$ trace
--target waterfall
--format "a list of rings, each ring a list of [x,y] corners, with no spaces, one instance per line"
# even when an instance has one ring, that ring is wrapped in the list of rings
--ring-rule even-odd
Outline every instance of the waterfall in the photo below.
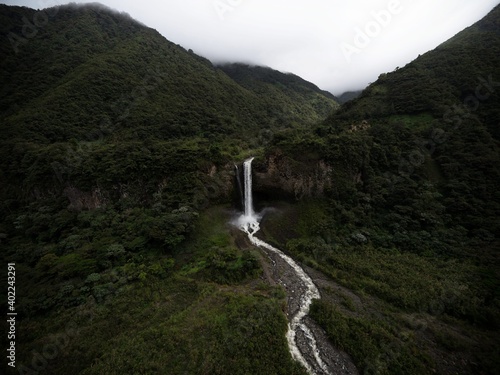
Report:
[[[245,187],[244,196],[244,215],[248,218],[253,218],[254,216],[253,204],[252,189],[252,169],[251,164],[254,158],[251,158],[246,160],[243,164],[244,170],[244,189]]]
[[[286,336],[292,357],[303,365],[311,375],[318,374],[318,370],[321,374],[330,374],[328,367],[323,360],[320,354],[320,349],[312,332],[304,321],[304,317],[308,314],[312,300],[320,298],[320,294],[318,289],[311,278],[306,273],[293,259],[285,254],[280,250],[266,243],[255,236],[260,229],[259,216],[255,215],[253,207],[252,184],[252,171],[251,164],[254,158],[250,158],[243,163],[244,169],[244,213],[239,219],[238,224],[241,230],[245,232],[252,244],[276,254],[285,262],[300,281],[304,287],[305,291],[300,297],[300,309],[293,316],[289,316],[288,332]],[[302,332],[312,355],[308,361],[302,352],[297,341],[297,333]]]

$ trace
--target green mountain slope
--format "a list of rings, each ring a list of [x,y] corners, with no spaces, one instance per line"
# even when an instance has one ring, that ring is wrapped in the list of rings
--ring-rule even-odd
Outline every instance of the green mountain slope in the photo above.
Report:
[[[155,31],[147,28],[130,19],[98,8],[80,7],[60,9],[55,17],[15,54],[11,49],[2,62],[2,68],[10,74],[4,74],[2,102],[6,107],[2,115],[3,130],[11,137],[18,134],[25,138],[44,137],[48,142],[65,141],[71,138],[83,139],[98,129],[108,132],[117,132],[129,137],[148,137],[153,131],[157,137],[169,138],[201,134],[205,131],[234,132],[236,127],[251,128],[263,109],[255,98],[242,90],[223,74],[217,71],[210,63],[167,41]]]
[[[95,137],[96,129],[126,137],[151,137],[168,139],[185,136],[216,134],[249,134],[265,121],[271,126],[274,122],[284,127],[290,124],[289,117],[296,121],[310,123],[324,117],[324,108],[312,109],[303,101],[297,100],[293,118],[282,110],[280,92],[289,89],[285,86],[275,92],[272,100],[260,97],[243,89],[208,61],[164,39],[159,33],[140,24],[125,15],[112,12],[100,6],[87,7],[75,6],[61,8],[44,26],[36,29],[36,35],[29,39],[23,37],[22,17],[31,20],[37,13],[33,10],[2,6],[3,26],[1,70],[6,73],[1,75],[2,131],[10,137],[18,136],[30,139],[42,138],[44,142],[65,141],[71,138],[82,139]],[[320,94],[321,99],[333,106],[335,101]],[[13,33],[24,40],[20,43]]]
[[[286,113],[289,119],[300,123],[304,117],[314,119],[318,121],[322,120],[339,107],[335,102],[337,99],[330,93],[321,90],[313,84],[304,80],[296,75],[283,73],[269,68],[258,66],[251,66],[246,64],[236,63],[220,65],[220,69],[242,86],[260,97],[265,98],[267,107],[272,107],[279,102],[281,112]]]
[[[2,169],[9,190],[1,189],[5,200],[29,196],[35,188],[46,192],[49,185],[57,190],[61,180],[70,181],[81,188],[89,188],[105,175],[111,184],[122,184],[130,177],[160,179],[165,172],[176,168],[175,163],[157,163],[160,154],[179,148],[196,148],[205,161],[227,162],[247,148],[267,143],[266,135],[281,128],[306,126],[318,121],[336,104],[332,96],[318,90],[301,93],[292,79],[264,95],[245,89],[208,61],[164,39],[159,33],[140,24],[126,15],[111,11],[99,5],[85,6],[71,5],[39,12],[26,8],[9,7],[1,5],[2,26],[0,74],[0,118]],[[129,160],[118,168],[116,162],[132,152],[142,153],[142,170],[131,171]],[[87,162],[97,165],[98,172],[83,171]],[[150,139],[149,152],[143,153],[141,141]],[[180,141],[174,145],[164,144],[189,138],[192,145],[186,146]],[[314,86],[297,78],[302,88]],[[199,164],[186,167],[199,171]],[[129,169],[130,175],[116,171]],[[111,168],[101,169],[105,164],[113,164]],[[105,158],[110,163],[98,163]],[[33,30],[25,25],[33,23]],[[23,186],[22,192],[16,186]]]
[[[247,373],[304,374],[287,351],[285,317],[280,308],[285,299],[280,289],[260,284],[259,253],[237,247],[225,224],[231,219],[226,209],[206,207],[232,201],[232,162],[263,145],[264,130],[310,125],[321,117],[304,101],[304,109],[291,116],[283,111],[279,90],[274,92],[273,102],[244,88],[208,61],[164,39],[160,34],[124,15],[95,4],[84,6],[74,4],[40,11],[0,5],[0,134],[0,180],[2,261],[16,263],[18,289],[16,309],[24,317],[17,327],[22,334],[17,340],[17,368],[55,374],[82,373]],[[46,360],[43,350],[56,335],[68,341]],[[141,353],[132,353],[140,345]]]
[[[447,208],[473,229],[484,229],[498,234],[499,229],[496,218],[500,209],[497,189],[500,173],[498,166],[499,154],[498,141],[499,131],[500,75],[500,7],[496,7],[488,16],[441,45],[400,69],[388,74],[382,74],[378,80],[367,88],[360,97],[348,103],[326,121],[324,127],[333,133],[350,132],[365,128],[364,134],[369,136],[388,152],[387,145],[392,144],[400,149],[386,156],[388,163],[376,165],[383,172],[392,171],[398,176],[419,175],[440,187],[444,195],[450,194],[466,201],[466,206]],[[390,141],[380,137],[387,132],[392,133]],[[472,211],[481,216],[481,220],[474,220]],[[451,203],[452,197],[447,197],[448,207]]]
[[[358,97],[363,92],[361,91],[350,91],[343,93],[338,99],[339,103],[343,104]]]
[[[382,373],[495,373],[500,321],[499,268],[500,234],[500,146],[498,136],[500,116],[500,7],[497,6],[488,16],[441,45],[396,71],[382,75],[357,98],[345,104],[313,131],[288,131],[277,134],[261,167],[262,173],[271,173],[277,162],[291,177],[312,166],[328,177],[329,186],[317,200],[268,221],[268,237],[287,240],[287,251],[327,274],[350,291],[336,293],[326,289],[322,290],[328,297],[315,306],[313,315],[329,333],[332,340],[353,355],[357,364],[367,372]],[[388,329],[406,333],[390,336]],[[368,312],[374,305],[378,316]]]
[[[500,116],[497,104],[500,98],[499,81],[500,51],[499,18],[500,8],[496,7],[488,16],[458,34],[435,49],[421,56],[404,67],[393,72],[381,75],[377,81],[364,90],[360,98],[343,107],[343,110],[333,116],[332,120],[346,118],[353,119],[378,118],[402,114],[431,114],[439,119],[445,116],[449,120],[460,114],[452,111],[456,106],[460,106],[477,116],[487,126],[490,133],[498,140],[500,134],[498,123]]]

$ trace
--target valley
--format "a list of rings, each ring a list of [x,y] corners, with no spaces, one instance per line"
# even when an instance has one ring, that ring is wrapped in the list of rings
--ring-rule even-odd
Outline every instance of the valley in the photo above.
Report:
[[[487,375],[498,373],[500,314],[500,191],[500,89],[500,8],[425,54],[391,72],[380,72],[379,78],[363,90],[336,97],[300,77],[268,68],[233,62],[215,65],[128,16],[96,4],[68,4],[42,11],[0,4],[0,241],[2,265],[16,264],[16,368],[4,366],[6,374],[282,374]],[[27,38],[25,20],[37,20],[37,29]],[[1,297],[4,316],[9,306],[5,287]],[[13,34],[24,39],[13,48]],[[0,279],[7,286],[7,272]]]

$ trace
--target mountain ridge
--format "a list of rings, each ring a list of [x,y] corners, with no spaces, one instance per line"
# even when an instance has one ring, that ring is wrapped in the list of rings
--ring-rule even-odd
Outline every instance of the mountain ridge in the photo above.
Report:
[[[292,73],[283,73],[268,67],[258,66],[254,66],[242,63],[228,63],[217,65],[221,70],[243,87],[260,96],[270,97],[268,105],[272,105],[280,96],[285,97],[283,111],[291,113],[299,113],[307,109],[300,108],[297,103],[307,102],[308,111],[312,116],[316,111],[318,115],[314,118],[319,121],[338,108],[337,105],[332,104],[331,100],[338,102],[337,98],[329,92],[320,89],[312,83],[307,81]]]
[[[497,125],[500,114],[493,104],[498,100],[500,90],[496,90],[491,81],[496,79],[497,68],[500,64],[500,36],[498,32],[499,22],[500,6],[496,6],[487,16],[432,50],[420,56],[403,67],[391,72],[381,74],[378,80],[367,87],[358,98],[350,102],[337,113],[332,115],[332,121],[348,117],[356,120],[382,117],[395,114],[414,114],[429,112],[438,118],[447,115],[450,108],[456,106],[463,106],[466,100],[475,101],[478,88],[484,86],[484,81],[490,81],[491,101],[481,100],[482,110],[479,114],[483,116],[482,120],[488,124],[489,130],[497,140],[500,134]]]
[[[149,100],[153,99],[159,117],[166,117],[165,112],[179,115],[188,112],[199,118],[200,126],[207,126],[211,121],[225,133],[236,125],[234,119],[250,128],[261,122],[264,115],[271,122],[314,121],[318,118],[313,109],[304,114],[284,114],[276,103],[278,96],[265,103],[253,93],[241,90],[239,86],[220,72],[206,59],[196,55],[165,39],[157,31],[143,26],[128,16],[96,5],[57,7],[57,13],[45,27],[38,30],[37,35],[22,47],[26,50],[19,56],[11,52],[3,58],[3,68],[10,71],[10,75],[4,75],[2,80],[3,94],[0,98],[7,111],[2,111],[2,120],[8,123],[12,119],[4,115],[12,111],[11,105],[27,104],[26,112],[36,112],[37,121],[34,114],[26,118],[14,119],[26,123],[39,122],[48,108],[56,105],[58,114],[65,110],[65,96],[63,83],[73,85],[69,89],[81,96],[78,100],[81,107],[85,102],[83,95],[103,96],[102,104],[97,108],[93,105],[81,111],[80,116],[85,117],[80,122],[96,124],[95,116],[114,117],[113,109],[102,106],[108,103],[117,103],[136,89],[146,89],[140,86],[142,80],[158,78],[164,81],[146,94]],[[12,62],[30,50],[42,70],[37,72],[17,71],[21,68]],[[65,43],[66,39],[72,44],[63,56],[67,60],[57,61],[44,51],[58,49],[58,43]],[[87,82],[92,81],[97,84],[95,76],[109,81],[106,86],[101,85],[100,92],[93,92],[95,85],[88,87],[89,93],[78,93],[78,86],[85,86]],[[134,106],[126,120],[137,123],[141,115]],[[54,89],[50,98],[40,91],[46,87],[47,91],[57,82],[60,95]],[[72,118],[76,126],[78,120],[71,110],[63,113],[66,120]],[[40,109],[35,102],[27,105],[35,96],[45,101]],[[160,95],[167,108],[162,112],[157,101]],[[19,8],[18,11],[28,12],[27,18],[33,17],[36,11]],[[192,99],[206,104],[194,108],[190,103]],[[239,108],[246,108],[251,116],[243,115]],[[112,79],[120,75],[126,77],[129,81]],[[84,18],[71,20],[79,11]],[[131,99],[138,103],[144,100],[143,96]],[[114,61],[121,54],[126,61]],[[79,34],[78,30],[91,30],[86,34]],[[52,41],[49,33],[60,36]],[[4,38],[3,50],[9,50]],[[147,69],[156,73],[150,78]],[[17,82],[10,81],[9,77],[17,77]],[[31,92],[30,87],[35,87],[39,92]],[[177,128],[170,129],[173,133],[180,132]],[[56,116],[53,109],[47,115]],[[184,96],[187,92],[198,97]],[[4,29],[3,33],[8,35],[11,31]],[[170,93],[178,100],[170,100]],[[204,115],[209,121],[200,120]],[[26,91],[25,97],[18,95]],[[168,71],[175,72],[169,77]],[[274,102],[269,110],[269,102]],[[269,117],[270,111],[276,113]],[[156,127],[162,126],[156,121]],[[105,118],[99,121],[110,121]],[[194,132],[201,131],[198,127]],[[189,90],[182,89],[189,86]]]

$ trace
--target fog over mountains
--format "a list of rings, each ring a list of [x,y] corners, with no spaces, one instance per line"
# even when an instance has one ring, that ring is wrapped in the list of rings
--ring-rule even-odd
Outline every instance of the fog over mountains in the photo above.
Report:
[[[380,72],[388,72],[405,65],[419,55],[433,49],[446,40],[483,17],[497,5],[497,0],[445,0],[438,2],[427,0],[360,0],[340,3],[315,0],[308,2],[301,0],[248,1],[242,0],[169,0],[165,1],[145,0],[140,2],[111,0],[102,0],[104,5],[122,12],[127,12],[135,19],[157,30],[166,38],[209,59],[215,64],[240,62],[270,67],[283,72],[291,72],[338,96],[344,92],[360,90],[376,80]],[[8,5],[21,5],[38,9],[66,3],[60,0],[6,0]]]

